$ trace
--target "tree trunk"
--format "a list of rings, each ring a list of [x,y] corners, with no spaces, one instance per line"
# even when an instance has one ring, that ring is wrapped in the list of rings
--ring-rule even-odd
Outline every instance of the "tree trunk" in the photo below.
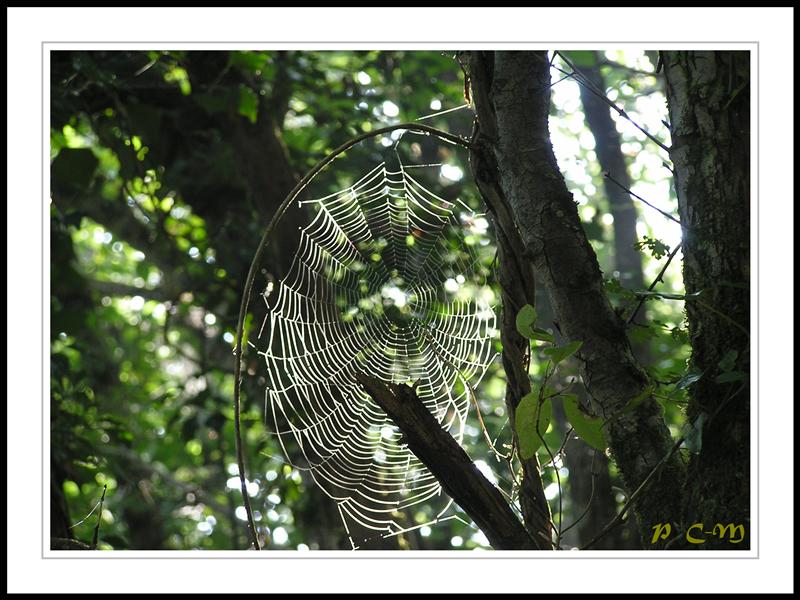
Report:
[[[637,227],[638,214],[634,200],[622,188],[632,189],[626,158],[621,149],[621,138],[611,114],[609,106],[602,98],[585,86],[581,84],[580,93],[585,119],[595,141],[595,152],[602,172],[610,174],[620,185],[613,184],[610,179],[604,177],[604,189],[609,205],[609,211],[613,218],[613,263],[621,284],[628,289],[641,290],[645,287],[641,253],[634,246],[638,240]],[[612,511],[616,504],[612,490],[607,457],[594,455],[590,448],[581,452],[573,452],[566,462],[572,474],[573,466],[578,469],[594,464],[598,474],[595,485],[595,501],[598,506],[590,509],[586,522],[578,526],[582,541],[588,541],[592,534],[590,528],[600,517],[615,516]],[[594,547],[598,549],[642,549],[638,539],[631,535],[630,527],[618,527]],[[597,91],[605,93],[607,86],[600,67],[601,56],[595,51],[595,64],[580,70]],[[643,364],[650,363],[649,341],[632,344],[636,359]],[[591,482],[574,481],[573,495],[586,495],[587,501],[591,493]],[[644,305],[638,314],[646,321]]]
[[[702,417],[702,449],[689,462],[684,515],[686,525],[743,524],[748,535],[740,546],[732,546],[728,541],[710,537],[701,547],[735,548],[749,547],[750,465],[750,406],[749,395],[750,345],[749,330],[750,308],[750,219],[750,52],[670,51],[663,54],[673,144],[671,150],[683,235],[683,272],[687,295],[700,293],[700,297],[685,302],[692,348],[691,366],[703,375],[691,389],[687,418],[691,423]]]
[[[641,255],[634,246],[638,238],[636,230],[637,220],[636,207],[631,196],[619,186],[606,179],[604,183],[604,187],[613,221],[614,241],[614,265],[619,274],[620,281],[626,288],[643,289],[644,283]],[[602,171],[608,173],[625,188],[632,189],[625,158],[621,150],[621,139],[611,115],[609,106],[604,100],[585,86],[581,85],[580,90],[581,99],[587,124],[595,140],[595,152]],[[605,92],[605,82],[599,66],[599,57],[595,56],[595,66],[580,69],[590,83],[600,91]]]
[[[531,391],[528,369],[530,360],[530,342],[516,330],[516,314],[526,304],[536,305],[535,276],[529,263],[523,259],[523,245],[503,198],[503,192],[498,182],[482,179],[480,173],[496,171],[496,166],[489,155],[473,152],[470,157],[473,174],[494,223],[497,241],[497,277],[501,290],[501,310],[500,329],[502,348],[502,362],[507,381],[505,401],[509,422],[514,423],[517,408],[523,397]],[[522,475],[519,496],[526,529],[534,539],[552,540],[552,524],[549,506],[545,497],[538,456],[522,461]],[[518,436],[513,429],[513,446],[519,448]]]
[[[494,173],[485,169],[478,173],[479,182],[499,184],[524,246],[524,258],[532,264],[537,278],[547,290],[560,331],[566,340],[584,342],[577,355],[586,389],[603,412],[613,455],[630,493],[636,490],[654,469],[659,470],[636,506],[640,522],[640,531],[646,536],[657,523],[678,521],[680,514],[680,485],[684,466],[672,451],[673,443],[656,402],[647,396],[648,380],[632,356],[623,321],[613,310],[605,294],[599,265],[581,225],[575,204],[558,169],[549,138],[548,121],[550,90],[549,63],[545,52],[472,52],[470,60],[470,77],[480,128],[476,141],[479,151],[493,156],[498,167]],[[632,410],[623,411],[631,400],[645,398]]]
[[[563,544],[579,547],[589,542],[601,528],[615,517],[619,507],[612,487],[615,483],[610,471],[610,462],[606,456],[572,435],[572,439],[564,446],[563,461],[569,472],[566,489],[571,506],[572,519],[580,519],[575,527],[567,531],[562,540]],[[615,528],[592,546],[592,550],[633,550],[642,548],[635,519],[628,519],[625,524]],[[536,306],[539,320],[542,326],[549,327],[554,320],[551,306],[544,290],[538,288]],[[570,427],[565,415],[562,402],[553,402],[553,418],[558,429],[565,434]],[[584,388],[573,388],[583,406],[589,405]],[[559,385],[568,386],[567,378],[561,375]],[[564,529],[572,522],[564,521]],[[560,336],[556,335],[556,340],[560,343]]]

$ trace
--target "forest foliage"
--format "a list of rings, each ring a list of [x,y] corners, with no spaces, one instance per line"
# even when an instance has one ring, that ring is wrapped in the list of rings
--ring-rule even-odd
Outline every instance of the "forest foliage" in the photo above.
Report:
[[[249,544],[235,458],[233,412],[233,347],[239,303],[249,264],[266,222],[295,183],[325,154],[353,137],[385,125],[416,119],[468,138],[474,115],[465,105],[465,82],[454,53],[432,51],[312,52],[57,51],[51,54],[51,474],[51,535],[91,542],[99,515],[101,549],[245,549]],[[642,295],[616,267],[614,220],[593,136],[584,117],[578,83],[553,68],[551,134],[558,160],[605,278],[605,288],[618,314],[629,317],[641,301],[645,305],[629,328],[629,335],[654,384],[653,390],[674,436],[684,428],[687,388],[701,375],[686,370],[690,350],[685,325],[679,259],[666,271],[656,293]],[[257,377],[246,377],[243,418],[249,494],[266,547],[282,549],[350,548],[334,504],[319,492],[308,473],[290,466],[264,422],[262,391]],[[539,307],[539,315],[519,312],[518,330],[535,344],[530,369],[533,385],[552,401],[520,407],[516,418],[541,426],[545,446],[575,454],[605,448],[604,435],[575,393],[577,369],[571,356],[580,346],[556,343],[557,329]],[[668,142],[665,101],[654,52],[570,53],[577,66],[598,68],[604,78],[608,98],[650,133]],[[567,546],[577,546],[606,522],[589,522],[569,529],[585,513],[585,480],[596,467],[553,457],[529,436],[522,453],[540,452],[546,495]],[[670,214],[677,208],[667,154],[629,121],[613,113],[634,192]],[[403,549],[487,549],[487,539],[463,516],[430,526],[434,509],[423,505],[408,519],[423,526],[393,542]],[[645,285],[653,281],[680,240],[680,227],[639,201],[631,253],[641,257]],[[417,159],[442,164],[438,191],[479,208],[480,202],[463,155],[426,137],[408,143]],[[497,360],[480,384],[478,405],[491,440],[508,442],[504,376]],[[354,152],[317,184],[321,193],[343,188],[368,170],[398,138],[385,136],[362,152]],[[473,408],[463,445],[483,473],[509,493],[514,475],[491,451]],[[627,500],[613,462],[604,462],[611,491],[604,501],[613,515]],[[280,250],[292,228],[289,221],[269,252],[278,272],[289,267]],[[623,529],[614,542],[621,548],[638,547],[634,531]],[[101,514],[87,519],[107,486]],[[493,255],[482,256],[484,269],[491,269]],[[579,437],[563,444],[570,426]]]

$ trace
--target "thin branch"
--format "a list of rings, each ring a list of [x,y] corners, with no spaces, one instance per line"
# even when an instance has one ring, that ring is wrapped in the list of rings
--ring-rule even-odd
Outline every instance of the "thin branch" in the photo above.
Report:
[[[587,550],[606,535],[619,524],[623,521],[624,517],[647,486],[651,482],[655,476],[674,454],[685,440],[685,437],[680,437],[673,445],[669,452],[660,460],[641,483],[630,497],[619,513],[591,540],[580,548],[582,550]]]
[[[99,510],[97,519],[97,523],[94,530],[92,541],[91,545],[92,549],[96,549],[99,539],[99,534],[102,518],[103,506],[106,493],[107,489],[107,484],[104,483],[103,490],[99,504]]]
[[[566,534],[566,533],[581,522],[588,514],[593,502],[596,484],[596,480],[599,475],[594,469],[595,461],[598,451],[595,449],[592,456],[592,462],[590,466],[591,478],[591,485],[590,496],[584,509],[581,514],[577,517],[575,521],[568,526],[562,531],[562,535]]]
[[[563,508],[562,504],[563,496],[563,491],[558,467],[556,464],[556,459],[547,442],[544,437],[544,432],[539,431],[539,421],[537,417],[536,424],[536,432],[550,459],[556,478],[558,493],[558,509],[559,521],[556,530],[555,548],[560,550],[563,520]],[[548,359],[542,383],[539,390],[538,401],[540,406],[547,399],[553,398],[552,396],[545,398],[544,393],[549,377],[555,374],[556,366]],[[550,519],[552,526],[556,525]],[[552,364],[552,372],[550,370]]]
[[[602,176],[610,181],[626,192],[632,197],[642,202],[657,211],[665,217],[680,225],[681,221],[675,217],[652,204],[626,187],[614,178],[610,173],[610,172],[605,171]]]
[[[575,80],[599,97],[615,111],[616,113],[630,122],[646,136],[661,148],[669,153],[670,148],[647,131],[629,116],[626,111],[619,107],[607,97],[604,91],[596,89],[583,75],[580,71],[565,55],[557,51],[555,53],[572,69]],[[557,67],[553,67],[565,74],[570,74]]]
[[[679,243],[670,254],[666,262],[656,277],[648,288],[648,292],[652,292],[658,283],[662,281],[666,271],[683,244]],[[633,322],[646,299],[646,296],[641,296],[637,305],[626,323],[629,325]]]

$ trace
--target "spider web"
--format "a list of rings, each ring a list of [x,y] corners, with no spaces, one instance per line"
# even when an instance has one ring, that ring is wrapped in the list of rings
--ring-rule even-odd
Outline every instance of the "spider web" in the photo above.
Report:
[[[450,202],[427,190],[401,163],[393,170],[384,161],[348,188],[324,197],[303,201],[310,215],[308,225],[299,229],[299,248],[287,276],[261,293],[267,314],[253,343],[266,368],[265,415],[290,465],[308,470],[322,491],[336,502],[353,548],[358,548],[348,524],[351,520],[385,538],[420,526],[409,527],[403,512],[422,503],[441,506],[432,522],[442,521],[452,502],[442,491],[437,480],[407,447],[398,428],[356,382],[355,374],[360,371],[389,383],[416,383],[417,394],[444,429],[461,443],[474,388],[495,356],[491,341],[496,334],[492,293],[473,247],[489,244],[484,235],[486,221],[460,201]]]

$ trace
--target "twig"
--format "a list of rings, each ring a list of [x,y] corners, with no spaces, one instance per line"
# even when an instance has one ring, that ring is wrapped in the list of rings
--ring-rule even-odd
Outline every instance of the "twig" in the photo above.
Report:
[[[102,515],[104,500],[107,489],[107,484],[104,484],[103,490],[100,501],[99,506],[99,511],[97,519],[97,523],[94,530],[91,546],[92,549],[96,549],[98,544],[100,525],[101,525]]]
[[[670,148],[647,131],[630,117],[627,112],[619,107],[605,95],[604,91],[596,89],[585,77],[570,60],[559,51],[554,52],[571,68],[576,79],[579,83],[603,100],[607,104],[618,114],[630,122],[646,136],[669,154]],[[566,75],[568,73],[557,67],[553,67]]]
[[[612,176],[607,170],[602,176],[610,181],[626,192],[632,197],[642,202],[660,213],[665,217],[680,225],[681,225],[681,221],[665,211],[652,204],[623,185]]]
[[[630,497],[621,510],[594,538],[580,548],[582,551],[588,549],[606,535],[614,528],[623,521],[624,517],[644,490],[661,468],[674,454],[685,441],[685,437],[682,436],[675,442],[670,450],[655,466],[645,478]]]
[[[571,529],[579,524],[588,514],[592,504],[596,485],[596,479],[600,474],[595,472],[594,467],[596,457],[598,451],[595,449],[592,456],[592,462],[590,466],[591,478],[591,485],[590,496],[587,502],[586,506],[582,512],[573,523],[562,530],[562,535],[567,533]]]
[[[663,276],[683,244],[679,243],[670,254],[666,262],[656,277],[648,288],[648,292],[652,292],[659,282],[663,281]],[[646,299],[646,296],[641,296],[635,309],[632,313],[627,322],[629,326],[634,320]]]
[[[539,431],[539,420],[537,411],[536,422],[536,432],[549,457],[555,473],[558,492],[558,499],[559,521],[556,530],[555,549],[560,549],[560,545],[562,533],[563,517],[562,495],[563,491],[558,467],[556,464],[556,459],[544,437],[544,432]],[[538,400],[540,408],[544,400],[551,399],[555,394],[545,398],[544,393],[548,379],[555,373],[556,367],[549,359],[545,371],[542,383],[540,387]],[[552,373],[548,372],[552,364]],[[551,520],[551,528],[555,525]]]
[[[574,427],[570,426],[567,430],[563,441],[559,449],[555,454],[556,457],[563,456],[564,450],[566,445],[569,441],[571,433],[574,431]],[[550,466],[550,462],[542,466],[545,467]],[[560,394],[556,394],[549,397],[553,397]],[[555,463],[552,464],[555,466]]]

